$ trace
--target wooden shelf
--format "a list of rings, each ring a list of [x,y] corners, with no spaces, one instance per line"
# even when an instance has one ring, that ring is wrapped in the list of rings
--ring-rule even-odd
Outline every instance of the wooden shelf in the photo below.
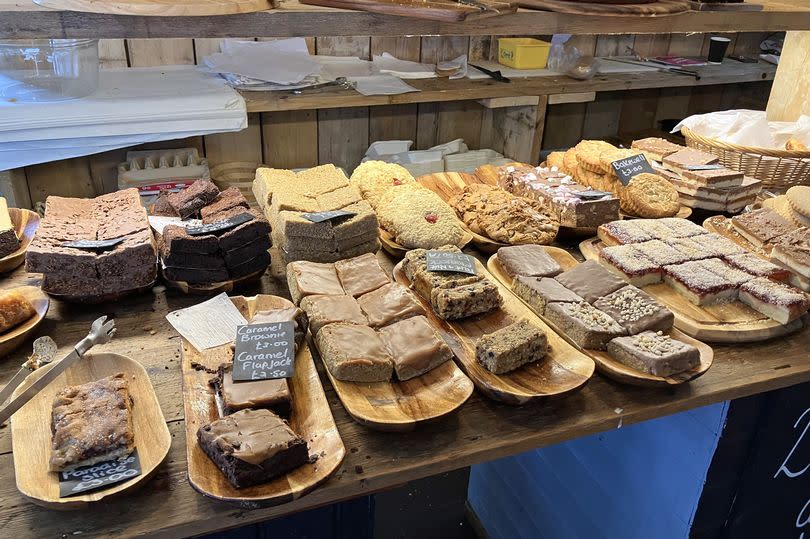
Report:
[[[743,346],[716,346],[714,365],[703,377],[684,385],[666,389],[648,389],[619,385],[595,374],[582,391],[557,400],[517,407],[497,404],[475,393],[458,413],[409,433],[381,433],[359,426],[345,412],[328,381],[323,386],[347,451],[345,461],[330,480],[310,494],[287,504],[270,508],[242,508],[206,498],[192,489],[187,479],[179,348],[179,340],[165,319],[166,312],[198,303],[201,299],[158,290],[138,297],[94,308],[67,305],[55,300],[37,335],[51,335],[64,352],[85,334],[90,323],[101,311],[115,316],[118,334],[103,350],[127,355],[142,363],[150,374],[173,437],[169,457],[143,489],[105,503],[103,507],[71,512],[56,512],[35,506],[24,499],[15,487],[9,427],[0,429],[0,475],[7,480],[0,482],[0,520],[6,537],[61,537],[138,536],[185,537],[244,525],[401,485],[408,481],[634,423],[714,403],[810,381],[810,356],[806,352],[810,329],[782,338]],[[0,363],[0,385],[7,383],[27,353],[22,348]],[[259,288],[242,291],[286,294],[286,285],[266,277]],[[37,282],[20,270],[5,278],[4,287]],[[389,269],[392,261],[383,259]]]
[[[305,91],[299,95],[288,92],[241,92],[247,103],[248,112],[264,112],[415,103],[472,100],[502,97],[533,96],[638,89],[699,86],[773,80],[777,67],[764,62],[748,64],[727,60],[722,65],[697,68],[701,75],[701,80],[688,76],[655,71],[603,74],[585,82],[558,75],[520,79],[514,77],[511,83],[502,83],[490,79],[480,80],[438,78],[405,81],[422,91],[390,96],[364,96],[353,90],[335,89],[324,89]]]
[[[0,38],[146,38],[211,37],[347,36],[358,35],[383,36],[412,35],[497,35],[570,33],[575,34],[623,33],[628,34],[663,33],[779,31],[810,29],[810,5],[804,0],[757,0],[766,5],[762,12],[690,12],[658,17],[619,16],[615,17],[571,15],[522,9],[516,14],[461,23],[448,23],[302,5],[293,0],[281,0],[278,10],[227,16],[179,17],[126,16],[52,10],[40,7],[27,0],[0,0]]]

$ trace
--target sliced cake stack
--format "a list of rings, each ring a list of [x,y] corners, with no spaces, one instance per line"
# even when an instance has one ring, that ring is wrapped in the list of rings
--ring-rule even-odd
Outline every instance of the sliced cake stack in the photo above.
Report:
[[[319,262],[331,262],[363,254],[376,252],[379,248],[377,216],[368,202],[364,201],[356,187],[350,185],[346,176],[332,165],[323,165],[297,173],[288,170],[261,168],[257,170],[253,186],[254,193],[273,229],[273,243],[280,248],[285,262],[304,260]],[[317,222],[313,214],[343,210],[349,214]]]

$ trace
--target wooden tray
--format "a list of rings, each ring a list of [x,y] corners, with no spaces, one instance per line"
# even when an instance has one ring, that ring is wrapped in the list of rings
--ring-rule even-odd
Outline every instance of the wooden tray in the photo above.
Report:
[[[390,233],[384,229],[380,228],[379,231],[379,238],[383,249],[393,257],[399,259],[403,258],[410,249],[398,244]],[[469,244],[473,239],[472,232],[467,232],[462,238],[457,247],[462,248]]]
[[[117,292],[95,296],[77,295],[69,295],[57,294],[46,292],[49,296],[64,302],[84,304],[98,304],[118,301],[124,298],[140,294],[150,290],[156,284],[157,278],[149,284],[138,288]]]
[[[172,0],[168,1],[154,0],[34,0],[35,3],[44,7],[60,10],[123,15],[148,16],[203,16],[224,15],[255,12],[272,9],[273,5],[267,0]]]
[[[237,286],[257,280],[265,273],[266,269],[261,270],[237,279],[217,283],[199,284],[191,284],[184,281],[175,281],[167,279],[161,270],[161,277],[168,287],[179,290],[186,294],[195,295],[213,295],[225,292],[230,292]]]
[[[167,456],[171,443],[171,436],[148,374],[138,362],[128,357],[112,353],[90,353],[73,365],[42,390],[12,417],[11,424],[14,463],[17,487],[22,494],[36,504],[53,509],[65,510],[84,509],[90,504],[133,489],[145,483],[154,473]],[[68,386],[82,384],[113,375],[120,372],[125,373],[134,404],[132,408],[135,442],[143,474],[128,481],[99,490],[66,498],[59,498],[59,483],[57,474],[47,471],[51,448],[51,414],[53,400],[58,392]],[[19,394],[51,368],[52,364],[32,373],[15,391],[14,396]]]
[[[27,249],[33,238],[40,222],[40,216],[35,212],[27,209],[9,208],[8,212],[16,233],[20,241],[20,247],[14,252],[0,259],[0,273],[7,273],[17,268],[24,262]]]
[[[532,309],[537,314],[567,340],[594,360],[600,373],[619,382],[634,385],[649,387],[656,387],[677,385],[696,378],[706,372],[712,364],[713,358],[713,350],[708,345],[690,337],[673,327],[669,334],[673,338],[694,346],[700,351],[700,364],[694,369],[668,377],[656,376],[633,369],[616,360],[605,351],[580,348],[552,323]],[[554,247],[545,247],[546,252],[565,270],[575,267],[579,262],[569,253],[562,249]],[[498,260],[497,255],[493,255],[488,261],[487,267],[499,282],[511,288],[512,284],[512,279],[503,269]],[[526,303],[527,308],[532,308]]]
[[[460,367],[472,380],[478,390],[491,399],[513,405],[519,405],[540,399],[563,396],[584,386],[593,374],[595,366],[593,361],[554,332],[546,323],[530,310],[506,287],[490,276],[482,264],[476,260],[477,271],[497,284],[504,301],[502,308],[486,314],[459,320],[445,321],[435,316],[428,301],[418,297],[429,317],[453,351]],[[529,364],[509,373],[496,375],[479,365],[475,357],[475,347],[477,339],[486,334],[491,333],[521,319],[528,320],[545,331],[548,337],[549,353],[544,359]],[[399,263],[394,269],[394,279],[405,286],[410,284]]]
[[[786,325],[781,324],[768,318],[739,301],[706,306],[694,305],[666,284],[662,283],[643,287],[645,291],[670,308],[675,316],[675,327],[690,336],[705,342],[729,343],[752,342],[768,339],[789,333],[804,327],[801,318]],[[580,251],[586,259],[598,261],[602,242],[597,238],[591,238],[580,243]]]
[[[419,183],[433,191],[449,204],[449,200],[463,189],[466,185],[482,183],[474,174],[460,173],[435,173],[421,176],[417,180]],[[471,236],[473,245],[480,250],[489,254],[496,252],[499,248],[510,244],[495,241],[483,235],[473,232],[463,221],[462,224]]]
[[[611,4],[587,2],[573,2],[565,0],[519,0],[520,7],[572,14],[585,15],[620,16],[632,15],[646,17],[654,17],[689,11],[689,2],[684,0],[659,0],[653,3],[643,4],[626,3],[622,4]]]
[[[300,0],[305,4],[344,9],[358,10],[389,15],[394,15],[447,22],[459,22],[496,16],[516,12],[517,4],[493,0],[476,0],[479,5],[487,6],[487,10],[482,10],[475,6],[460,3],[452,0],[307,0]]]
[[[252,508],[258,505],[277,505],[299,498],[326,480],[339,466],[345,456],[345,447],[340,437],[308,347],[303,345],[296,354],[294,376],[289,380],[293,397],[290,427],[308,442],[310,455],[318,455],[317,459],[267,483],[241,489],[234,488],[218,468],[198,446],[196,433],[200,427],[219,417],[213,390],[208,382],[214,374],[192,367],[192,363],[203,365],[212,370],[233,358],[233,352],[229,344],[199,352],[182,338],[182,358],[183,388],[189,482],[194,489],[211,498],[238,503]],[[231,300],[249,321],[257,312],[292,307],[292,303],[283,298],[267,295],[259,295],[251,297],[234,296]]]
[[[50,301],[47,295],[42,292],[41,289],[35,286],[24,286],[8,290],[16,290],[22,293],[35,309],[36,314],[21,324],[11,329],[4,334],[0,335],[0,357],[7,355],[19,346],[33,331],[43,320],[49,308]]]

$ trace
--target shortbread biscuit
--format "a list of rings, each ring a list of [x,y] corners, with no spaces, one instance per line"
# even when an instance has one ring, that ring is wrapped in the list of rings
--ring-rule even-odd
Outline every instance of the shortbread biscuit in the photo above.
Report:
[[[575,146],[578,162],[581,167],[592,172],[603,174],[607,172],[601,160],[601,154],[605,152],[616,150],[617,148],[611,144],[603,141],[593,140],[584,140]]]
[[[564,164],[563,172],[572,176],[576,174],[578,166],[578,160],[575,146],[574,148],[571,148],[564,153],[563,160],[563,166]]]
[[[656,218],[671,217],[677,214],[680,208],[680,202],[677,190],[664,178],[655,174],[642,173],[633,177],[629,183],[623,191],[623,198],[628,200],[629,206],[635,215],[645,218]]]
[[[551,152],[548,156],[546,160],[546,166],[549,168],[555,167],[559,170],[564,170],[564,160],[565,152],[557,152]]]
[[[791,208],[794,212],[799,214],[807,219],[810,219],[810,187],[806,186],[793,186],[787,190],[786,195],[788,201]]]

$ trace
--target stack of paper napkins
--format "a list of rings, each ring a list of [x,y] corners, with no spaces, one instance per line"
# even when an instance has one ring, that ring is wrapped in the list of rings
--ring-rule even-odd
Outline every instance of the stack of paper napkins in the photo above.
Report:
[[[101,70],[99,76],[99,88],[95,93],[83,98],[48,103],[0,101],[0,170],[91,154],[147,142],[238,130],[247,127],[246,105],[243,98],[220,78],[197,70],[195,66],[163,66],[152,68],[136,68]]]

